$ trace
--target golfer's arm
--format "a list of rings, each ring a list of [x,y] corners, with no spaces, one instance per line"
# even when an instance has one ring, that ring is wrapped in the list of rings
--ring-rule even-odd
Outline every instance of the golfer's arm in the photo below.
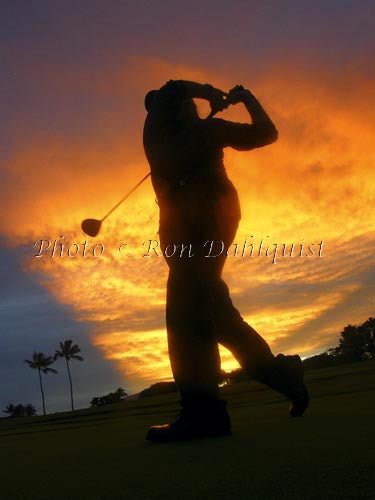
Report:
[[[251,92],[247,92],[243,100],[243,103],[249,113],[252,120],[252,136],[257,135],[258,133],[259,140],[255,147],[261,147],[272,143],[276,141],[278,137],[278,133],[274,124],[259,102]]]
[[[163,124],[166,126],[173,124],[173,122],[180,109],[181,104],[183,100],[196,97],[209,99],[210,93],[213,87],[206,85],[199,84],[194,82],[179,80],[170,80],[158,90],[152,109],[152,115],[157,118],[159,125]]]
[[[210,84],[200,84],[195,82],[180,80],[170,80],[158,90],[152,109],[152,116],[155,117],[160,125],[169,126],[173,126],[174,120],[180,109],[182,101],[189,98],[200,98],[210,100],[212,93],[215,89]]]
[[[252,123],[240,123],[214,118],[206,121],[206,126],[211,142],[220,147],[231,147],[240,151],[246,151],[271,144],[276,141],[278,137],[278,133],[274,124],[255,97],[249,92],[242,101],[250,115]]]
[[[202,84],[190,81],[179,80],[178,82],[183,86],[185,90],[185,94],[186,98],[200,98],[209,100],[212,94],[212,91],[215,90],[213,86],[209,84]]]
[[[200,98],[209,100],[212,95],[212,91],[215,90],[213,86],[209,84],[202,84],[191,81],[179,80],[170,80],[160,89],[165,96],[175,100],[181,101],[183,99],[196,98]]]

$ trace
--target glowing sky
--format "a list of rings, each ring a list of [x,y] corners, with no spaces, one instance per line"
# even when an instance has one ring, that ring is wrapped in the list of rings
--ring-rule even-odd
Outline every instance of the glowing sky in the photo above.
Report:
[[[149,170],[142,148],[143,98],[148,89],[160,87],[167,79],[181,78],[211,83],[225,90],[240,82],[251,89],[268,111],[280,132],[277,144],[252,152],[225,151],[226,170],[239,191],[243,216],[236,240],[241,246],[246,237],[258,244],[263,237],[269,244],[324,244],[323,257],[280,257],[276,265],[267,257],[229,258],[224,272],[235,304],[245,318],[270,342],[274,351],[310,355],[336,344],[339,332],[345,324],[361,322],[374,313],[374,230],[375,150],[374,146],[375,92],[374,7],[368,1],[296,2],[176,2],[90,2],[86,7],[70,2],[34,2],[15,2],[4,8],[0,49],[5,76],[1,96],[3,113],[0,181],[2,214],[0,234],[3,245],[1,269],[10,284],[16,275],[18,284],[1,293],[3,372],[9,373],[10,360],[23,359],[35,349],[53,348],[51,340],[74,337],[94,353],[76,371],[82,405],[100,390],[111,390],[120,383],[132,392],[170,376],[164,324],[166,265],[161,257],[144,257],[143,241],[157,238],[158,212],[149,180],[105,223],[99,236],[88,244],[104,243],[104,256],[35,258],[34,241],[43,239],[82,244],[85,238],[78,226],[83,217],[100,217]],[[239,106],[221,114],[223,118],[244,121],[249,118]],[[222,350],[223,368],[230,369],[237,366],[229,352]],[[13,384],[8,387],[26,397],[34,388],[20,389]],[[120,240],[129,244],[124,254],[117,251]],[[203,117],[208,110],[206,103],[198,102]],[[27,312],[27,326],[16,323]],[[0,401],[11,401],[6,388]]]

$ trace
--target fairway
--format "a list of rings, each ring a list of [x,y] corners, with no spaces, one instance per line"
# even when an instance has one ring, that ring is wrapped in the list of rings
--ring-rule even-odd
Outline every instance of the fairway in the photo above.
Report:
[[[374,444],[375,400],[375,362],[371,361],[331,368],[307,371],[306,378],[311,394],[311,405],[303,419],[288,418],[288,402],[277,394],[259,384],[244,382],[223,389],[232,419],[233,435],[228,437],[158,445],[149,443],[143,438],[149,425],[167,422],[178,410],[177,395],[157,396],[95,409],[38,417],[0,420],[1,465],[0,496],[1,500],[56,500],[172,499],[176,500],[207,499],[323,499],[375,499],[375,448]]]

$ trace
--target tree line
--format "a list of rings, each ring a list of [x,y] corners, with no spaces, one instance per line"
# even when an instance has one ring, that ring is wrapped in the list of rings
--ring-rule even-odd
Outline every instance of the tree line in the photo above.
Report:
[[[358,362],[375,359],[375,318],[371,317],[360,325],[348,325],[340,332],[339,345],[324,352],[304,360],[305,368],[316,368],[335,365],[350,362]]]
[[[105,406],[106,405],[116,403],[124,400],[128,395],[124,389],[120,387],[115,391],[102,396],[96,397],[93,398],[90,403],[90,406],[95,407]]]

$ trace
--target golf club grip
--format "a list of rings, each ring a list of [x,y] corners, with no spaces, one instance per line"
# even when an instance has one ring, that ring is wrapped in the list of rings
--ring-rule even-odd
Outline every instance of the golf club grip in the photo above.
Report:
[[[208,118],[212,118],[216,113],[223,111],[223,110],[228,108],[230,104],[229,102],[228,104],[227,104],[221,109],[217,109],[215,110],[211,109],[211,111],[209,115],[208,115],[206,119]]]

